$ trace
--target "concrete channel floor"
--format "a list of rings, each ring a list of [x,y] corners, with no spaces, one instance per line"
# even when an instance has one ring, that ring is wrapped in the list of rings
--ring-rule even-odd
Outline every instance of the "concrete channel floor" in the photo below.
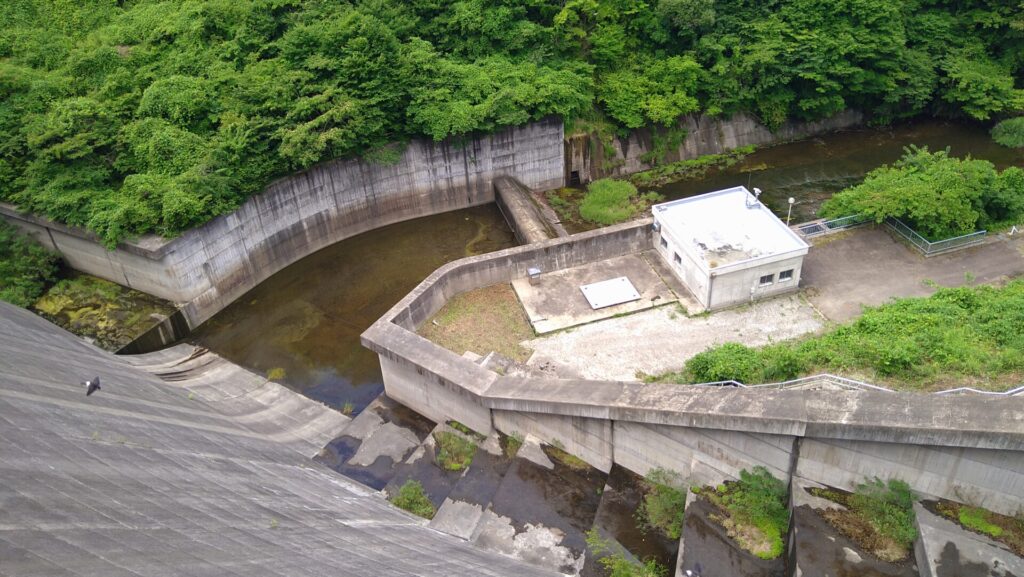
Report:
[[[608,319],[526,341],[524,345],[535,351],[527,363],[562,376],[610,380],[637,380],[639,373],[654,374],[681,369],[687,359],[713,345],[731,341],[753,346],[796,337],[823,329],[826,321],[798,295],[788,295],[710,314],[688,317],[675,306],[665,306],[628,315]]]
[[[632,254],[586,264],[581,266],[541,274],[536,285],[525,278],[513,280],[512,285],[535,331],[539,334],[543,334],[608,318],[618,315],[632,313],[677,301],[677,297],[648,262],[642,254]],[[639,294],[641,299],[593,310],[579,287],[583,285],[610,280],[619,277],[627,277]]]
[[[894,298],[930,295],[935,290],[927,281],[948,287],[995,283],[1024,274],[1024,235],[998,235],[982,245],[947,254],[926,258],[917,251],[899,242],[884,227],[862,227],[831,237],[823,237],[814,244],[805,258],[801,282],[810,301],[831,321],[842,323],[859,316],[864,306],[877,306]]]

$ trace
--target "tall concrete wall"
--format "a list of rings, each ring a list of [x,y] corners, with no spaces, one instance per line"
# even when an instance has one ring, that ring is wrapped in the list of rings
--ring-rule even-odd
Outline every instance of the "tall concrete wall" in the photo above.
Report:
[[[525,276],[529,265],[551,271],[648,249],[653,235],[648,220],[456,261],[437,270],[362,335],[363,344],[380,355],[387,393],[435,420],[459,420],[484,433],[494,427],[507,433],[528,433],[563,446],[596,467],[606,469],[615,462],[641,475],[656,467],[675,469],[694,483],[717,483],[737,476],[740,470],[760,465],[787,481],[793,476],[850,490],[869,476],[902,478],[918,491],[938,497],[979,501],[992,510],[1013,514],[1024,505],[1024,397],[992,398],[977,395],[947,396],[859,391],[745,389],[501,376],[432,343],[412,332],[456,294]]]
[[[235,211],[171,240],[150,236],[120,245],[115,251],[106,251],[89,233],[19,213],[10,206],[0,206],[0,214],[63,256],[73,268],[179,303],[190,326],[195,327],[271,275],[299,259],[345,238],[398,221],[493,202],[495,176],[511,175],[530,188],[539,190],[562,186],[564,170],[562,121],[553,119],[461,141],[411,141],[396,164],[382,165],[360,160],[341,160],[328,162],[274,182]]]
[[[864,120],[861,113],[849,110],[830,118],[814,122],[788,122],[773,132],[749,114],[738,114],[728,119],[717,118],[704,115],[689,115],[682,118],[676,127],[686,131],[687,136],[677,148],[668,150],[660,162],[669,163],[710,154],[722,153],[745,145],[763,145],[794,140],[858,125]],[[566,181],[569,182],[574,172],[583,183],[609,176],[621,176],[649,169],[654,165],[644,159],[655,147],[655,139],[665,134],[666,130],[661,128],[641,128],[630,132],[626,137],[612,137],[609,149],[597,136],[589,134],[567,134],[565,151]]]

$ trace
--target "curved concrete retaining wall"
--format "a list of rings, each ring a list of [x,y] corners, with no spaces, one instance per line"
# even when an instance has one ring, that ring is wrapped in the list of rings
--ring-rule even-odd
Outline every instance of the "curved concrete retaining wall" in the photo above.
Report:
[[[848,110],[830,118],[813,122],[788,122],[773,132],[749,114],[738,114],[728,119],[717,118],[704,115],[687,115],[680,120],[677,127],[686,130],[687,136],[677,148],[668,150],[660,162],[669,163],[710,154],[719,154],[738,147],[750,145],[763,145],[795,140],[859,125],[863,122],[863,113]],[[652,164],[644,159],[655,147],[655,138],[664,135],[667,130],[660,128],[642,128],[629,132],[625,138],[613,137],[610,150],[597,138],[589,134],[566,135],[566,182],[572,182],[575,175],[583,183],[609,176],[621,176],[652,168]]]
[[[362,335],[363,344],[379,354],[387,395],[436,421],[457,420],[485,434],[496,428],[558,442],[596,467],[606,470],[615,462],[641,475],[658,466],[679,470],[694,483],[717,483],[737,476],[740,470],[761,464],[787,481],[794,476],[851,490],[869,476],[902,478],[918,491],[955,500],[971,499],[972,503],[1012,515],[1024,506],[1024,397],[993,399],[977,395],[945,396],[859,391],[833,391],[720,388],[501,376],[428,341],[412,332],[458,293],[524,276],[529,265],[552,271],[650,248],[650,220],[646,220],[456,261],[437,270]]]
[[[264,192],[246,201],[239,209],[171,240],[149,236],[107,252],[89,233],[20,213],[9,206],[0,206],[0,214],[64,256],[71,267],[178,303],[189,325],[194,328],[250,289],[289,264],[331,244],[366,231],[404,220],[494,202],[493,178],[504,175],[514,176],[527,186],[539,190],[563,185],[564,161],[562,122],[552,119],[462,141],[411,141],[396,164],[382,165],[359,160],[331,161],[272,183]]]

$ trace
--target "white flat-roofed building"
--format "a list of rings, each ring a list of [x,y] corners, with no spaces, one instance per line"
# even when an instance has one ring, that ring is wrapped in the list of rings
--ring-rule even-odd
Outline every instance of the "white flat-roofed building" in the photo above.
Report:
[[[674,273],[707,310],[719,309],[798,289],[803,259],[810,247],[743,186],[731,188],[652,206],[655,224],[654,245]]]

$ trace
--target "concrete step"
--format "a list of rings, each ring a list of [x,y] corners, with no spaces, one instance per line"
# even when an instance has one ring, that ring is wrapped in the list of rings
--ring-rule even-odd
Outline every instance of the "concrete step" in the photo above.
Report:
[[[345,429],[316,455],[315,460],[339,472],[376,490],[382,490],[395,475],[398,469],[423,442],[435,427],[434,423],[382,394],[351,421]]]
[[[508,438],[497,432],[485,440],[477,451],[472,463],[443,501],[430,525],[436,529],[467,540],[474,535],[486,509],[490,506],[491,502],[513,460],[506,453]]]
[[[580,461],[570,466],[553,447],[540,445],[528,436],[518,454],[513,460],[471,538],[477,545],[544,568],[556,570],[564,574],[578,575],[583,568],[586,550],[585,533],[594,523],[606,475]]]

